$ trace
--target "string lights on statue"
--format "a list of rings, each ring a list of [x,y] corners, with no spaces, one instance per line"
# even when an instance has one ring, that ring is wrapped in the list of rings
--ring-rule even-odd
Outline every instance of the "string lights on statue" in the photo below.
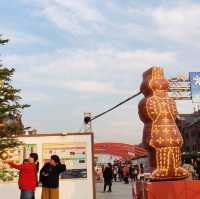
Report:
[[[186,178],[188,176],[188,172],[181,167],[181,157],[180,148],[183,143],[182,137],[176,125],[175,121],[177,114],[176,105],[174,100],[168,96],[167,92],[169,88],[168,81],[164,77],[163,69],[159,67],[153,67],[144,73],[143,78],[143,82],[141,86],[141,91],[144,95],[146,97],[140,101],[139,108],[139,114],[141,119],[145,124],[143,138],[143,143],[149,151],[153,154],[151,158],[151,164],[154,169],[152,172],[151,179],[154,180],[169,180]]]

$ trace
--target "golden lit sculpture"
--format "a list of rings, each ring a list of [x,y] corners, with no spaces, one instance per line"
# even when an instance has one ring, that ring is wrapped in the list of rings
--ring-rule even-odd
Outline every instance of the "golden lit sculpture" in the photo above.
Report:
[[[0,154],[0,159],[4,160],[8,159],[9,156],[7,152],[6,151],[2,151]]]
[[[180,149],[183,143],[183,140],[175,121],[176,120],[177,112],[175,101],[167,95],[168,87],[168,81],[164,77],[163,69],[159,67],[153,67],[143,73],[143,81],[140,88],[142,93],[144,94],[145,98],[140,101],[139,106],[139,115],[144,124],[143,139],[143,143],[145,147],[149,150],[150,156],[150,160],[151,166],[153,171],[151,176],[152,180],[172,180],[185,178],[189,175],[187,171],[181,167],[181,151]]]

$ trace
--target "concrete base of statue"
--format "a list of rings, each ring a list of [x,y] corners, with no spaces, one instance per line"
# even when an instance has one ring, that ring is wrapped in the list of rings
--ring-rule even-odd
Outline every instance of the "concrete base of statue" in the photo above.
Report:
[[[200,199],[200,180],[180,180],[178,181],[169,181],[149,182],[139,182],[134,183],[133,188],[133,199]]]

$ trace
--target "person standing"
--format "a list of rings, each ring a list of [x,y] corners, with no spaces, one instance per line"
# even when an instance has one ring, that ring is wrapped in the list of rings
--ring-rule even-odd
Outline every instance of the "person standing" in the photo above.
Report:
[[[113,166],[113,176],[115,183],[117,180],[117,175],[118,171],[117,170],[117,166]]]
[[[20,170],[19,181],[18,179],[19,188],[21,191],[20,199],[35,199],[35,189],[37,185],[37,170],[38,162],[37,164],[38,158],[38,154],[36,153],[31,153],[29,156],[28,161],[25,162],[21,164],[17,164],[12,161],[7,160],[5,163],[9,164],[11,167],[16,169]]]
[[[129,184],[129,179],[128,181],[129,173],[129,169],[127,165],[128,164],[126,164],[123,169],[123,173],[124,179],[125,184]]]
[[[123,177],[123,171],[121,163],[118,165],[118,176],[120,183],[122,181]]]
[[[133,181],[134,169],[132,164],[131,166],[130,164],[129,171],[129,175],[131,179],[132,183]]]
[[[137,165],[134,165],[133,172],[133,180],[136,181],[137,181],[138,177],[138,170]]]
[[[144,167],[142,163],[140,165],[140,181],[144,181],[145,180],[144,173]]]
[[[108,164],[104,170],[103,172],[104,182],[104,193],[106,191],[106,187],[109,186],[109,188],[108,192],[112,192],[111,187],[112,187],[112,183],[113,175],[112,167],[111,163],[108,163]]]
[[[188,179],[191,180],[193,179],[194,171],[195,173],[194,166],[193,167],[192,163],[190,158],[186,158],[184,164],[183,163],[182,167],[187,170],[189,174]]]
[[[50,161],[50,162],[45,164],[40,171],[40,180],[39,180],[42,184],[42,192],[41,199],[59,199],[59,175],[66,170],[66,165],[62,164],[61,164],[59,156],[55,155],[52,155]]]
[[[198,180],[200,180],[200,157],[197,157],[196,164],[195,169],[196,167],[196,172],[198,176]]]

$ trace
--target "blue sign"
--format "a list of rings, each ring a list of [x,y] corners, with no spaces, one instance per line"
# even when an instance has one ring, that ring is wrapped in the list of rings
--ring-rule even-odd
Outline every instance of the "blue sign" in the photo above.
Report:
[[[200,103],[200,72],[192,72],[188,73],[190,74],[191,90],[192,94],[192,99],[194,103]]]

